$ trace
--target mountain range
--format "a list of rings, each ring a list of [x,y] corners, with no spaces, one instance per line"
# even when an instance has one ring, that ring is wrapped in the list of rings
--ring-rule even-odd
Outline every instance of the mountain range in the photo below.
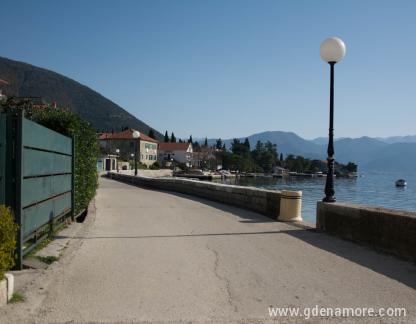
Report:
[[[3,85],[1,89],[3,93],[9,97],[41,97],[45,102],[49,103],[56,102],[59,107],[66,108],[76,113],[83,119],[87,121],[95,128],[100,131],[119,131],[124,127],[130,127],[146,134],[148,133],[151,127],[134,116],[116,104],[95,91],[67,77],[46,69],[34,66],[29,64],[0,57],[0,78],[8,82],[8,85]],[[163,139],[163,135],[156,130],[153,130],[157,139]]]
[[[335,157],[336,161],[343,163],[353,162],[359,165],[359,170],[364,171],[391,171],[414,172],[415,168],[416,154],[416,136],[398,136],[389,138],[373,138],[369,137],[351,138],[339,138],[334,141]],[[313,159],[326,159],[327,144],[328,138],[319,138],[311,140],[304,139],[293,132],[271,131],[267,131],[240,138],[238,140],[243,141],[248,138],[252,150],[258,141],[264,142],[269,141],[277,145],[278,153],[298,155]],[[223,140],[227,148],[231,148],[232,139]],[[216,144],[216,139],[209,139],[208,144]]]

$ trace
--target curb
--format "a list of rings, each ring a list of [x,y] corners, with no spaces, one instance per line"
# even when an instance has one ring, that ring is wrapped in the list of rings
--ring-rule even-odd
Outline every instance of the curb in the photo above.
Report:
[[[4,279],[0,281],[0,306],[4,306],[5,305],[9,302],[13,295],[14,291],[14,277],[11,273],[6,273]]]

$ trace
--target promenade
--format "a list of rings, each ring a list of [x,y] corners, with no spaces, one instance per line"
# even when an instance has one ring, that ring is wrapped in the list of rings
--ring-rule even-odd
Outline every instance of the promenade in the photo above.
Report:
[[[102,178],[95,202],[95,208],[70,242],[60,261],[44,271],[25,288],[26,301],[0,310],[0,323],[60,323],[72,321],[76,323],[132,323],[144,321],[163,322],[233,322],[256,323],[272,321],[303,321],[302,317],[269,316],[268,307],[299,307],[301,312],[307,307],[332,308],[406,308],[408,317],[394,318],[343,318],[329,317],[313,318],[311,322],[381,322],[416,322],[416,265],[327,235],[286,223],[276,222],[259,214],[185,195],[143,189]]]

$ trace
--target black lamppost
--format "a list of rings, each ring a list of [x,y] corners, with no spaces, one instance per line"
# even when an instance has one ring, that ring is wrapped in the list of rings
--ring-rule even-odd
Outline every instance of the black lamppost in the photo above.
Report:
[[[118,162],[120,150],[118,149],[116,149],[117,160],[116,163],[116,169],[118,173],[119,171],[119,166],[118,164],[119,160]]]
[[[135,176],[137,176],[137,146],[138,138],[140,137],[140,133],[139,132],[134,130],[132,134],[134,141],[134,158],[135,172]]]
[[[335,191],[334,188],[334,147],[333,143],[334,131],[334,104],[334,65],[342,59],[345,55],[346,47],[343,41],[335,36],[327,39],[321,44],[320,51],[321,58],[330,65],[330,101],[329,138],[327,152],[328,155],[327,162],[328,169],[325,187],[325,196],[323,199],[324,202],[334,202],[337,200],[334,196]]]

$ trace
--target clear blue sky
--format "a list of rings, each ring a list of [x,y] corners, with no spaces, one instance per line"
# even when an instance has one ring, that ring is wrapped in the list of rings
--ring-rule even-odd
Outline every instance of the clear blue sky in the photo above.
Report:
[[[319,58],[319,46],[326,37],[337,36],[343,39],[347,47],[346,57],[335,68],[335,137],[383,136],[416,134],[416,1],[351,0],[347,1],[268,1],[186,0],[144,1],[33,1],[3,0],[0,5],[1,18],[0,55],[46,68],[70,77],[104,95],[159,131],[173,131],[177,137],[234,138],[268,130],[292,131],[306,138],[328,136],[329,66]]]

